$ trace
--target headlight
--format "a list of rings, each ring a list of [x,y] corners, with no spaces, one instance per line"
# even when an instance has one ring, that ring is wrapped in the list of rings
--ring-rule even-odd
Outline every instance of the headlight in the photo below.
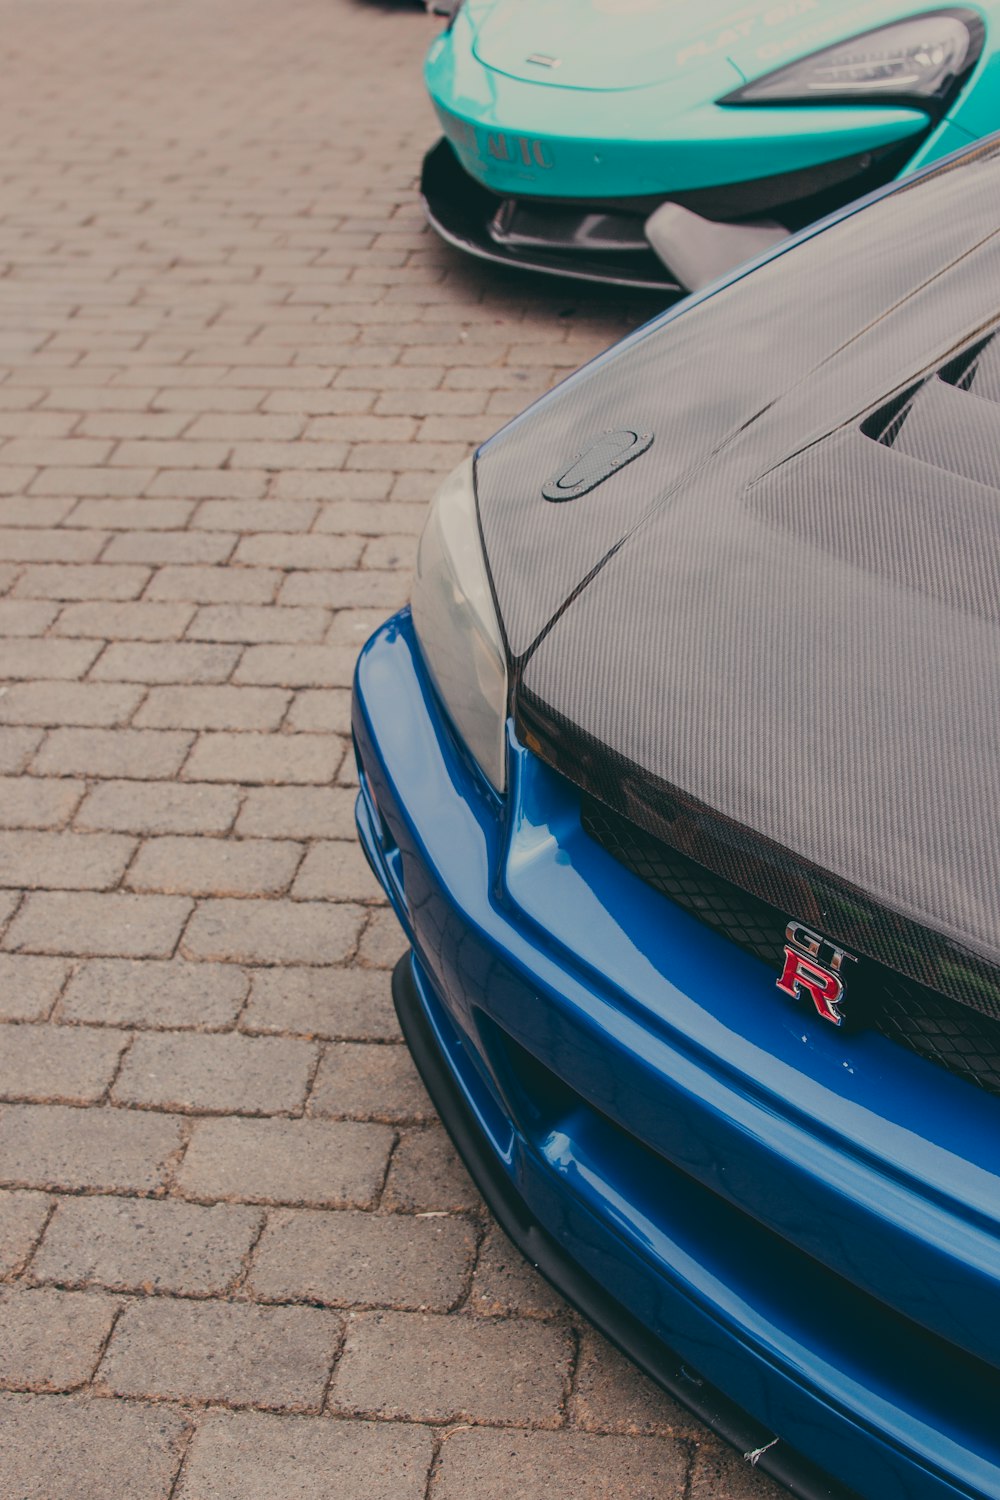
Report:
[[[941,102],[948,97],[954,84],[973,63],[982,45],[984,29],[977,16],[968,11],[942,11],[923,14],[864,33],[843,43],[823,49],[752,82],[720,100],[720,104],[814,103],[883,98]]]
[[[505,727],[507,708],[507,675],[505,655],[480,540],[473,479],[473,464],[470,458],[451,474],[435,497],[419,546],[412,602],[414,626],[430,674],[459,735],[492,785],[503,792],[506,778]]]

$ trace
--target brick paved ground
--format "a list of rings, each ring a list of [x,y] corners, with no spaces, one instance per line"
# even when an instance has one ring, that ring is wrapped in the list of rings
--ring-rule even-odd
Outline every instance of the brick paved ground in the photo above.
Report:
[[[439,476],[530,398],[651,311],[575,290],[512,280],[458,262],[425,233],[412,186],[420,151],[434,136],[417,63],[434,25],[412,7],[347,0],[0,0],[5,59],[0,128],[0,884],[0,1500],[491,1500],[496,1497],[758,1500],[775,1493],[643,1381],[521,1264],[489,1222],[444,1138],[397,1036],[387,988],[400,941],[352,842],[352,770],[346,737],[351,660],[370,627],[403,599],[424,502]]]

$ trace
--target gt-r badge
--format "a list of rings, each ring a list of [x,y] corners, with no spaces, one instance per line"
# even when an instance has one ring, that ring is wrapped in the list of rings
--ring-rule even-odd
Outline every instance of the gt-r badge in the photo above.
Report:
[[[819,1016],[839,1027],[845,1019],[840,1009],[844,993],[842,966],[845,961],[856,961],[854,957],[793,919],[786,928],[785,962],[782,972],[776,983],[777,988],[794,999],[800,999],[804,990],[812,1000]]]

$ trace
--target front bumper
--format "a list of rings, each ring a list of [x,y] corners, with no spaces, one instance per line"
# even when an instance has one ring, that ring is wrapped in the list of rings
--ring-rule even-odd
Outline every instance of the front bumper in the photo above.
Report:
[[[353,721],[362,783],[357,813],[362,843],[414,947],[413,967],[395,980],[401,1019],[439,1109],[505,1227],[557,1285],[661,1382],[745,1451],[764,1448],[759,1464],[802,1497],[862,1495],[874,1500],[1000,1499],[997,1369],[940,1336],[951,1322],[975,1342],[974,1320],[992,1318],[1000,1257],[996,1232],[995,1103],[876,1037],[846,1065],[843,1039],[774,1006],[773,976],[628,874],[580,832],[571,799],[557,778],[514,745],[510,794],[503,807],[478,777],[437,709],[405,611],[375,636],[358,663]],[[924,1320],[904,1318],[865,1289],[893,1275]]]
[[[577,199],[523,192],[504,195],[494,191],[467,171],[450,140],[443,138],[424,156],[420,190],[429,223],[445,241],[478,259],[572,279],[655,290],[676,298],[706,283],[685,273],[682,260],[665,264],[657,252],[658,236],[649,232],[657,209],[668,202],[699,216],[700,226],[709,235],[715,227],[724,239],[743,229],[747,249],[728,258],[731,266],[756,255],[766,244],[755,244],[755,236],[790,233],[892,180],[905,167],[913,146],[870,151],[803,170],[712,188],[653,194],[635,198]],[[531,153],[528,138],[516,138],[510,149]]]

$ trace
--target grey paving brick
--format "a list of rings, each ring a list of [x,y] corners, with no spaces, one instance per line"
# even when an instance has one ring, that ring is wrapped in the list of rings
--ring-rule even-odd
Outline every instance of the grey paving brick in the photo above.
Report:
[[[423,1218],[355,1212],[323,1213],[279,1209],[270,1215],[265,1232],[256,1248],[247,1284],[255,1297],[265,1301],[303,1301],[341,1307],[362,1305],[445,1312],[462,1298],[472,1266],[477,1237],[469,1223],[461,1218]]]
[[[0,697],[0,723],[63,727],[67,725],[88,726],[108,726],[125,723],[143,698],[143,688],[135,686],[86,683],[39,682],[15,684]]]
[[[345,789],[300,786],[251,789],[247,794],[235,827],[236,833],[243,836],[306,838],[332,838],[349,839],[354,836],[354,794]]]
[[[129,870],[126,885],[135,890],[226,896],[275,895],[287,890],[302,859],[303,846],[289,841],[161,837],[145,842]],[[0,834],[0,885],[3,881],[3,846]]]
[[[140,957],[167,957],[172,953],[193,905],[188,898],[115,893],[63,892],[30,892],[3,940],[8,950],[58,955]]]
[[[171,683],[222,683],[228,679],[241,654],[238,646],[182,642],[122,642],[109,644],[90,674],[93,680],[123,681],[154,684]]]
[[[56,1105],[11,1105],[0,1114],[0,1184],[54,1189],[152,1192],[163,1184],[169,1162],[181,1143],[181,1123],[168,1117],[115,1109],[78,1109]]]
[[[223,1295],[241,1273],[244,1261],[259,1230],[262,1214],[254,1209],[228,1205],[206,1207],[176,1201],[90,1196],[60,1199],[31,1265],[31,1281],[70,1287],[99,1287],[132,1292],[172,1292],[187,1296]]]
[[[314,1412],[319,1409],[341,1338],[342,1320],[327,1310],[299,1307],[260,1307],[246,1304],[190,1301],[156,1298],[141,1300],[127,1306],[118,1321],[97,1377],[99,1384],[119,1395],[223,1401],[231,1405]]]
[[[233,1034],[201,1034],[185,1033],[146,1033],[137,1037],[112,1090],[115,1102],[203,1113],[271,1114],[294,1112],[302,1106],[315,1062],[315,1046],[303,1040],[276,1038],[254,1038]]]
[[[103,559],[110,564],[149,563],[159,565],[211,565],[225,562],[233,552],[237,539],[235,535],[220,532],[184,531],[158,532],[134,530],[114,534],[103,554]]]
[[[127,600],[137,598],[149,580],[150,568],[125,565],[83,565],[37,564],[26,567],[16,586],[15,597],[63,600]]]
[[[403,1131],[393,1156],[381,1206],[386,1210],[408,1213],[439,1213],[476,1209],[481,1200],[445,1131],[438,1126]]]
[[[693,1461],[688,1500],[781,1500],[787,1493],[739,1454],[710,1439],[699,1443]]]
[[[190,958],[269,964],[333,964],[342,962],[355,948],[363,919],[362,909],[346,904],[332,906],[276,900],[255,902],[226,899],[202,901],[189,923],[182,946],[183,953]]]
[[[52,1200],[43,1194],[30,1191],[14,1191],[0,1190],[0,1278],[5,1278],[19,1271],[30,1257],[41,1235],[51,1210]]]
[[[278,643],[314,643],[323,640],[331,618],[329,612],[321,608],[276,608],[272,606],[240,605],[215,605],[201,608],[188,628],[188,636],[192,639],[211,641],[233,641],[243,643],[273,642]]]
[[[33,636],[41,634],[50,626],[58,612],[58,605],[40,601],[0,600],[0,636],[7,638],[19,636]]]
[[[334,1042],[327,1047],[309,1101],[309,1112],[313,1115],[338,1118],[382,1120],[391,1123],[423,1122],[435,1119],[434,1111],[406,1048],[398,1045],[377,1046]]]
[[[365,964],[385,969],[392,969],[406,950],[408,945],[397,918],[391,908],[385,907],[370,914],[358,951],[358,958]]]
[[[108,780],[95,785],[87,796],[75,818],[75,825],[81,829],[126,831],[141,834],[220,834],[230,831],[240,805],[241,795],[238,788],[212,784]],[[66,783],[38,783],[60,786]]]
[[[100,959],[83,964],[70,980],[60,1005],[60,1015],[63,1020],[153,1029],[190,1028],[211,1030],[229,1027],[238,1015],[249,988],[249,976],[233,965],[190,964],[183,961]],[[3,963],[47,963],[53,960],[0,956],[0,995],[3,988]]]
[[[352,841],[320,841],[310,848],[298,872],[292,893],[296,899],[312,900],[372,902],[384,902],[385,898],[356,840]]]
[[[101,646],[94,642],[45,639],[6,640],[0,659],[0,676],[7,680],[26,679],[77,679],[83,676],[100,652]]]
[[[685,1451],[675,1444],[651,1438],[600,1437],[581,1433],[458,1431],[445,1442],[439,1473],[434,1485],[434,1500],[465,1500],[474,1494],[481,1500],[506,1500],[514,1494],[525,1500],[562,1500],[571,1495],[580,1500],[685,1500],[687,1461]],[[722,1500],[721,1492],[713,1492],[713,1500]]]
[[[347,569],[356,566],[361,557],[362,547],[358,539],[326,535],[302,535],[261,532],[240,541],[234,561],[252,566],[278,567],[284,569]],[[311,457],[325,445],[305,444],[298,447],[296,456]],[[314,467],[306,462],[302,467]]]
[[[37,729],[0,727],[0,773],[11,774],[21,771],[31,758],[43,737],[43,732]]]
[[[96,1367],[119,1304],[109,1297],[43,1288],[35,1289],[0,1287],[0,1324],[5,1332],[0,1342],[0,1384],[8,1389],[40,1391],[68,1391],[87,1383]]]
[[[0,827],[45,829],[61,827],[66,823],[83,798],[86,788],[85,782],[66,779],[46,779],[21,776],[0,778]]]
[[[135,720],[138,726],[216,730],[272,730],[281,725],[291,694],[278,688],[191,685],[182,687],[156,687],[150,693]]]
[[[398,1040],[400,1034],[386,976],[353,968],[284,968],[257,969],[253,974],[251,995],[241,1023],[244,1030],[255,1033],[288,1033],[347,1041],[373,1041]]]
[[[235,1199],[255,1202],[335,1208],[372,1208],[381,1190],[393,1139],[391,1131],[382,1125],[306,1120],[204,1119],[196,1124],[178,1176],[179,1189],[198,1200]]]
[[[572,1342],[565,1330],[541,1322],[525,1320],[501,1321],[405,1312],[374,1312],[356,1315],[349,1324],[346,1341],[330,1392],[330,1410],[387,1418],[446,1422],[465,1421],[503,1424],[524,1423],[552,1427],[560,1423],[572,1356]]]
[[[60,1102],[81,1104],[94,1102],[103,1096],[117,1068],[119,1058],[128,1040],[128,1034],[123,1032],[48,1025],[10,1024],[0,1027],[0,1099],[18,1101]]]
[[[292,1423],[261,1413],[212,1413],[199,1423],[176,1495],[176,1500],[360,1500],[423,1500],[433,1452],[431,1431],[408,1424],[337,1423],[327,1419],[303,1418]]]
[[[246,650],[234,675],[234,682],[275,685],[295,688],[312,687],[350,687],[357,654],[348,646],[296,645],[252,645]]]
[[[194,737],[190,732],[138,729],[54,729],[36,756],[33,768],[42,775],[84,775],[114,778],[123,777],[141,780],[159,780],[174,774],[184,762]]]
[[[297,692],[287,715],[287,726],[290,730],[316,733],[331,733],[348,736],[351,730],[350,703],[350,692],[345,689],[308,689]]]
[[[150,584],[145,597],[151,600],[187,601],[206,604],[243,603],[260,604],[271,602],[282,580],[282,572],[269,568],[238,568],[168,565],[159,569]]]
[[[550,1317],[565,1310],[565,1305],[561,1298],[539,1274],[531,1267],[498,1227],[491,1225],[481,1245],[469,1296],[469,1307],[473,1312],[492,1317],[531,1316]]]
[[[28,831],[23,829],[11,832],[0,831],[0,886],[30,889],[107,890],[118,884],[135,848],[135,839],[119,835]]]
[[[4,1476],[10,1495],[18,1500],[155,1500],[165,1500],[180,1464],[188,1428],[184,1415],[163,1407],[113,1401],[95,1401],[70,1397],[0,1394],[0,1426],[4,1435]]]
[[[239,734],[204,734],[193,749],[184,769],[185,778],[213,781],[228,781],[246,784],[328,784],[333,780],[344,758],[345,747],[342,741],[332,736],[279,734],[268,735],[250,732]]]
[[[133,602],[123,603],[83,602],[64,606],[53,628],[54,634],[71,637],[93,637],[101,639],[165,641],[180,638],[194,613],[195,606],[191,604]],[[46,605],[25,605],[21,608],[50,608]]]
[[[626,1435],[672,1436],[694,1434],[701,1429],[695,1418],[639,1371],[635,1365],[593,1330],[585,1327],[581,1332],[580,1346],[570,1409],[576,1424],[588,1430]]]
[[[0,954],[0,1021],[35,1021],[45,1019],[50,1012],[65,982],[70,966],[64,959],[4,954]]]

